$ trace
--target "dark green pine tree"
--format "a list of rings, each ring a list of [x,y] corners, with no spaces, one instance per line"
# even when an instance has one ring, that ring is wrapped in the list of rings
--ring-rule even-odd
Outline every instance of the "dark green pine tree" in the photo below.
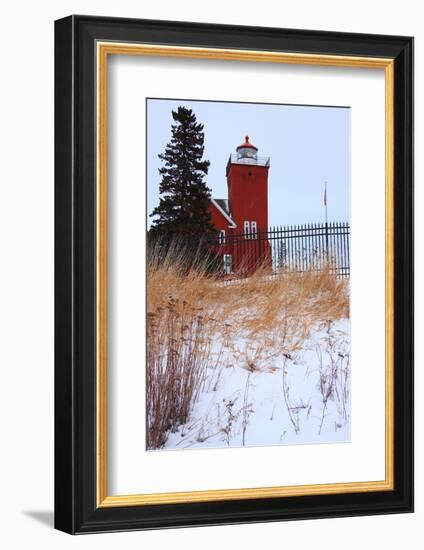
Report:
[[[150,215],[155,218],[150,231],[152,236],[168,234],[200,235],[209,232],[213,232],[214,228],[208,208],[210,203],[211,193],[204,180],[204,176],[208,173],[209,161],[203,160],[204,148],[204,138],[203,125],[197,122],[196,117],[192,110],[179,106],[176,111],[172,111],[172,115],[175,122],[172,126],[172,135],[171,140],[167,145],[163,154],[159,154],[159,158],[163,161],[163,166],[158,170],[162,178],[159,187],[160,195],[160,202]]]

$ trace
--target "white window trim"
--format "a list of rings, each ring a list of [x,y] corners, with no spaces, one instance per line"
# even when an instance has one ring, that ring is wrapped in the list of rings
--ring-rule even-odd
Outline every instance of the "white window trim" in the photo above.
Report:
[[[257,222],[255,221],[251,221],[251,239],[252,239],[256,240],[257,238],[258,233],[257,232]]]
[[[256,221],[244,221],[243,223],[245,240],[246,239],[250,239],[255,240],[258,238],[257,223]]]
[[[219,232],[219,244],[221,245],[225,244],[226,236],[226,231],[222,229]]]
[[[249,239],[250,237],[250,222],[248,221],[244,221],[243,223],[244,231],[244,235],[245,239]]]
[[[229,223],[229,228],[237,228],[237,226],[234,222],[228,215],[219,205],[215,200],[216,199],[211,198],[211,202],[219,211],[225,218]]]

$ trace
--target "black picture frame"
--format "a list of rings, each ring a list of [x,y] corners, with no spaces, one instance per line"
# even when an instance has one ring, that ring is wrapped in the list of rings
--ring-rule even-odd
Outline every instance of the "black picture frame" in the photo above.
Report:
[[[409,37],[173,22],[72,15],[55,22],[55,528],[72,534],[141,529],[240,523],[413,512],[413,39]],[[97,507],[96,452],[96,128],[96,44],[98,40],[284,52],[296,52],[327,55],[389,58],[394,60],[394,352],[394,490],[385,491],[154,505],[105,507]]]

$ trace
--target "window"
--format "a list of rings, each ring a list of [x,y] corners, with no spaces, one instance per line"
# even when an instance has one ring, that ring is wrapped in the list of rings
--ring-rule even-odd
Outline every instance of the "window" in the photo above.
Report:
[[[250,237],[250,222],[248,221],[244,221],[244,235],[246,239],[249,239]]]
[[[244,233],[245,239],[257,239],[257,222],[255,221],[244,221]]]
[[[224,272],[225,274],[229,274],[232,273],[232,255],[230,254],[224,254],[223,257],[223,266]]]
[[[219,233],[219,244],[221,245],[225,244],[225,240],[226,236],[225,230],[220,230]]]

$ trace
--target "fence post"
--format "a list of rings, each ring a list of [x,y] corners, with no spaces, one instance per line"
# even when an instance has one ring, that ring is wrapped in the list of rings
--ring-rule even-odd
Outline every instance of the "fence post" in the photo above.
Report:
[[[326,253],[327,267],[328,269],[329,257],[329,240],[328,227],[328,223],[326,220],[325,225],[325,231],[326,249]]]
[[[256,265],[254,267],[255,271],[260,267],[262,262],[261,248],[261,231],[259,227],[257,229],[258,249],[258,257],[256,263],[255,261]]]

